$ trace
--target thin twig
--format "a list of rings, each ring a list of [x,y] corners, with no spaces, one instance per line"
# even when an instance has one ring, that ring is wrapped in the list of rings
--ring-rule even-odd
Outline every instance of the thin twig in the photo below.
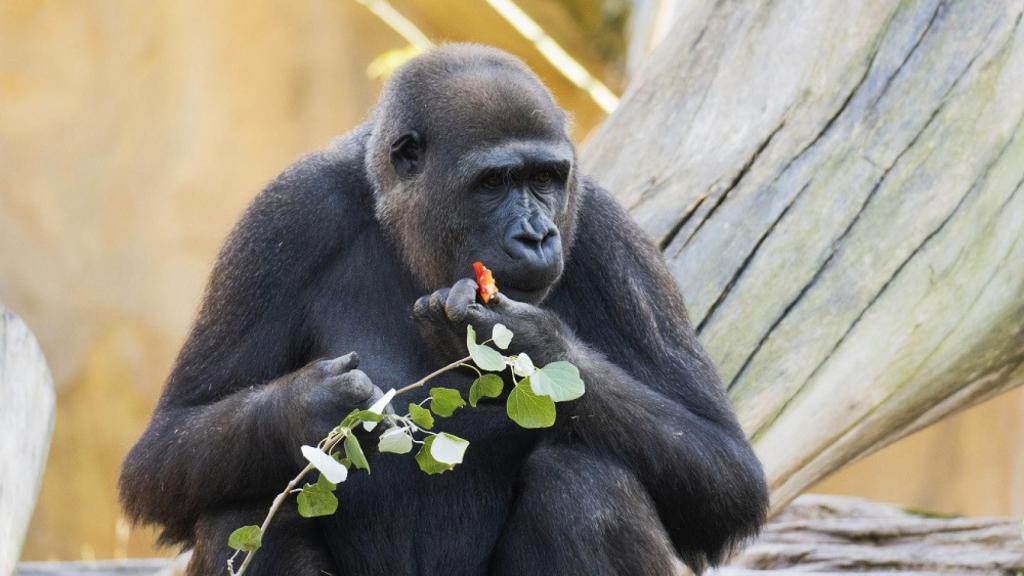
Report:
[[[291,491],[308,474],[314,470],[313,464],[308,464],[303,470],[290,481],[284,491],[283,491],[276,496],[260,528],[261,539],[265,534],[270,522],[273,518]],[[250,564],[255,554],[255,550],[247,553],[238,571],[234,576],[242,576],[245,572]]]

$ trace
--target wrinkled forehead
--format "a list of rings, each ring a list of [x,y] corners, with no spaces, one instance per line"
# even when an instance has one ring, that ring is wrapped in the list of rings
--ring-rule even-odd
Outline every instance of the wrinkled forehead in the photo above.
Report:
[[[471,177],[482,169],[497,169],[512,171],[527,169],[532,166],[542,165],[561,173],[567,174],[571,169],[575,156],[572,144],[564,140],[554,140],[518,139],[510,138],[502,141],[474,147],[462,151],[453,159],[457,174],[464,178]]]
[[[438,91],[429,124],[447,146],[454,150],[481,144],[492,144],[520,140],[548,141],[555,142],[568,141],[566,116],[543,86],[532,76],[515,69],[496,66],[483,66],[461,71],[446,78],[437,85]]]

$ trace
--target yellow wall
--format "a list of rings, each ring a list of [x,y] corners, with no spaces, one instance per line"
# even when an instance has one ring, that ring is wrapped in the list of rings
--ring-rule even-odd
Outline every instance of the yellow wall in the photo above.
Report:
[[[926,511],[949,514],[1024,516],[1024,387],[987,402],[902,440],[847,468],[815,487],[813,491],[866,497],[895,503]]]
[[[159,389],[194,314],[212,260],[225,234],[256,191],[298,156],[323,145],[358,122],[372,104],[380,84],[365,77],[365,67],[375,55],[404,45],[398,37],[352,0],[155,0],[146,2],[6,0],[0,4],[0,300],[21,314],[37,333],[59,386],[58,415],[47,473],[24,553],[26,559],[69,559],[154,554],[151,531],[129,529],[117,520],[116,479],[119,463],[144,426]],[[985,407],[984,417],[971,416],[914,438],[861,465],[823,487],[835,491],[870,491],[872,495],[948,511],[1007,513],[1022,510],[1007,494],[1011,481],[1021,494],[1021,462],[1008,456],[1021,444],[1022,395]],[[394,3],[435,39],[488,41],[525,57],[576,117],[578,138],[603,117],[596,105],[553,71],[530,46],[478,0],[407,0]],[[543,0],[521,2],[588,68],[614,80],[571,18]],[[1008,419],[1006,426],[990,425],[997,418]],[[949,447],[949,458],[934,456]]]

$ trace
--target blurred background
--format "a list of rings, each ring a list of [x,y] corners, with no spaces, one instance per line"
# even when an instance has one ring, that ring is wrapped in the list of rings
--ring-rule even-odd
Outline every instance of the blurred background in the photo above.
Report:
[[[515,5],[544,31],[539,35],[498,0],[392,0],[389,4],[350,0],[87,1],[3,0],[0,4],[0,301],[22,316],[39,338],[58,387],[56,426],[40,498],[22,556],[23,560],[114,558],[173,554],[155,547],[153,531],[129,527],[121,517],[115,490],[120,461],[144,428],[168,370],[192,320],[217,248],[246,205],[265,183],[302,154],[319,148],[359,123],[371,108],[388,70],[414,52],[418,39],[485,42],[511,52],[533,68],[575,118],[574,136],[579,143],[599,124],[664,31],[677,0],[518,0]],[[940,514],[1024,515],[1024,389],[1018,389],[901,441],[848,468],[815,488],[820,492],[866,496]],[[559,45],[589,76],[551,49]]]

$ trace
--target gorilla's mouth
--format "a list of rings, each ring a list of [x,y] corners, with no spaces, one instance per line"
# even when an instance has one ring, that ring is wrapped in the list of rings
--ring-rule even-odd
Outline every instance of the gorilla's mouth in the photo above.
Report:
[[[543,299],[546,295],[550,288],[550,285],[538,289],[524,290],[509,286],[500,289],[505,295],[513,300],[529,303],[535,303]]]
[[[514,300],[530,303],[537,303],[545,298],[560,276],[562,269],[560,261],[557,265],[537,270],[532,270],[524,274],[520,269],[521,274],[501,274],[497,271],[494,273],[498,289],[508,297]]]

